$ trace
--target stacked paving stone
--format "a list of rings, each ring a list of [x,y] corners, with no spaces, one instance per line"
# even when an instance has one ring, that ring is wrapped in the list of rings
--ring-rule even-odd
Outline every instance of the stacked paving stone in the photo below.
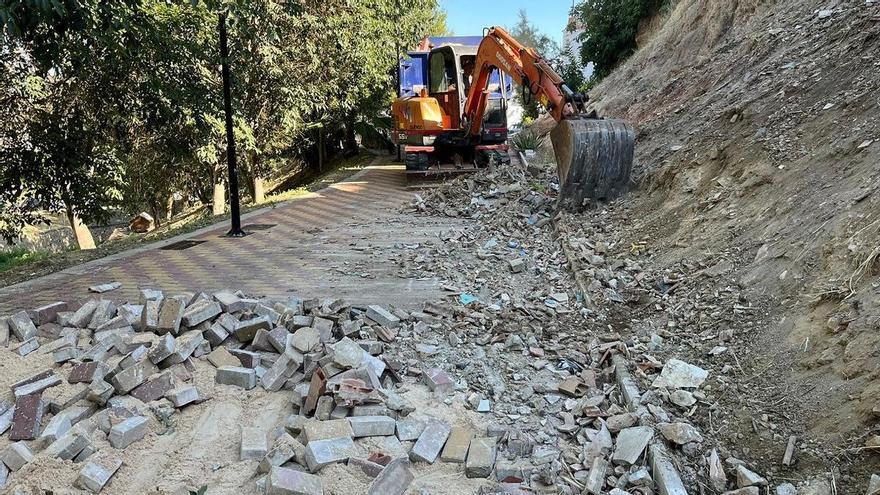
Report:
[[[542,362],[535,370],[552,370],[559,382],[531,392],[544,394],[546,411],[540,432],[495,422],[480,431],[432,418],[429,410],[413,417],[416,407],[398,393],[399,385],[419,382],[447,404],[460,399],[473,411],[487,413],[495,407],[511,410],[518,398],[496,404],[466,384],[493,379],[485,367],[480,376],[453,377],[448,370],[453,359],[421,340],[436,331],[448,335],[469,316],[454,303],[426,303],[422,311],[389,310],[380,306],[354,307],[339,299],[292,299],[267,302],[229,291],[168,296],[157,290],[143,290],[138,304],[116,304],[106,299],[92,299],[77,307],[60,302],[0,319],[0,338],[8,328],[10,349],[37,346],[26,353],[51,353],[57,366],[13,384],[10,393],[0,399],[0,432],[14,442],[0,453],[0,486],[38,454],[82,464],[75,486],[99,493],[122,466],[119,452],[138,443],[176,410],[204,400],[192,381],[193,359],[203,359],[215,366],[217,385],[290,394],[292,411],[283,428],[268,430],[241,425],[240,459],[255,462],[259,488],[267,494],[313,495],[323,493],[322,468],[343,462],[373,478],[370,495],[403,495],[413,480],[413,463],[450,463],[458,465],[467,478],[491,478],[501,490],[527,489],[539,493],[574,492],[621,495],[654,492],[676,495],[687,493],[669,448],[691,451],[703,441],[695,427],[661,407],[664,401],[690,408],[708,372],[679,360],[668,360],[647,393],[640,390],[620,341],[591,345],[590,367],[565,359],[557,369]],[[767,482],[741,462],[735,469],[737,493],[748,494]],[[717,454],[708,460],[719,492],[730,487]],[[105,434],[111,447],[98,452],[92,439]],[[523,350],[522,343],[508,338],[498,349]]]

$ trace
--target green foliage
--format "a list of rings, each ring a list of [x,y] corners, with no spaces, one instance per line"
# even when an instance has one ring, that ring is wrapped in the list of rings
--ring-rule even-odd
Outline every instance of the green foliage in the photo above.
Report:
[[[537,135],[529,131],[522,131],[511,137],[511,142],[515,148],[522,151],[525,150],[536,150],[539,145],[539,139]]]
[[[573,13],[586,28],[582,36],[581,56],[584,61],[592,61],[595,66],[595,77],[600,80],[606,76],[621,62],[630,56],[636,50],[636,39],[640,23],[645,19],[659,11],[670,0],[585,0],[574,8]]]
[[[509,31],[512,36],[524,46],[528,48],[535,48],[540,55],[545,59],[552,62],[559,56],[559,48],[553,39],[543,33],[529,20],[525,9],[518,10],[518,21]],[[537,100],[520,91],[515,97],[523,109],[524,118],[536,119],[540,113],[539,104]]]
[[[41,260],[48,258],[50,254],[46,252],[33,252],[22,249],[14,249],[7,252],[0,252],[0,272],[10,269],[16,266]]]
[[[445,15],[434,0],[325,0],[215,0],[184,2],[157,0],[8,0],[0,2],[0,236],[11,240],[24,226],[42,221],[47,213],[69,209],[88,222],[98,221],[115,212],[149,211],[157,217],[172,194],[182,192],[185,199],[210,203],[213,186],[225,176],[225,139],[218,53],[218,14],[227,11],[235,135],[243,178],[269,177],[289,159],[315,162],[343,146],[356,149],[358,128],[368,133],[367,118],[387,112],[393,81],[396,47],[412,46],[427,31],[445,30]]]

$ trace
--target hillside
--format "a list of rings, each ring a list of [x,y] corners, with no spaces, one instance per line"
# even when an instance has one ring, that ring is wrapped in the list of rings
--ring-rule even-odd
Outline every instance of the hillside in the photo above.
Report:
[[[572,243],[592,246],[598,239],[614,247],[620,257],[642,252],[640,262],[648,272],[685,277],[674,297],[693,289],[681,302],[694,310],[682,318],[696,332],[673,337],[674,346],[690,349],[695,358],[738,379],[718,396],[716,405],[733,413],[734,423],[709,428],[737,454],[762,462],[770,474],[784,480],[832,474],[839,493],[860,493],[879,463],[865,440],[877,433],[880,380],[880,194],[880,3],[872,0],[832,1],[680,0],[634,55],[590,93],[599,114],[630,119],[638,130],[636,185],[626,199],[592,212],[591,220],[567,218],[565,223]],[[630,302],[642,311],[628,315],[630,328],[675,328],[674,307],[662,313]],[[796,469],[779,466],[789,435],[796,435],[805,453]],[[718,342],[732,349],[715,360],[705,354]],[[739,293],[739,299],[725,299],[725,293]],[[712,425],[711,411],[701,422]]]

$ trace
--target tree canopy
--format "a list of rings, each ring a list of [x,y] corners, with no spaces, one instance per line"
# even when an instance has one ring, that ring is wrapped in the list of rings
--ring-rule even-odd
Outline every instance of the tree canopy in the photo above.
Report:
[[[24,225],[40,222],[46,212],[69,211],[88,221],[100,220],[114,211],[159,211],[174,191],[210,203],[213,184],[222,181],[225,149],[217,33],[218,13],[228,12],[235,134],[244,176],[252,180],[270,174],[296,157],[314,163],[313,158],[351,145],[358,122],[387,109],[391,98],[397,47],[409,47],[430,30],[445,29],[445,17],[434,1],[402,0],[229,0],[174,2],[162,0],[8,0],[0,3],[0,235],[12,240]]]

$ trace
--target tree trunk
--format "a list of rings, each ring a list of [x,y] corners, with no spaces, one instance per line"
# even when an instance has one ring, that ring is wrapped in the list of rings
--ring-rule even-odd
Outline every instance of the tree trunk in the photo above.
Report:
[[[165,217],[167,222],[170,222],[173,216],[174,200],[174,193],[170,193],[166,201],[165,212]]]
[[[324,135],[323,128],[318,128],[318,171],[319,173],[323,172],[324,166],[325,155],[324,144]]]
[[[262,204],[265,200],[265,196],[263,179],[259,176],[255,176],[253,180],[254,197],[254,204]]]
[[[347,122],[344,127],[345,136],[344,141],[345,157],[355,156],[358,152],[358,146],[355,129],[355,115],[353,114],[348,117]]]
[[[83,223],[79,217],[69,208],[67,210],[67,216],[78,246],[82,250],[91,250],[96,248],[96,246],[92,235],[87,225]]]
[[[213,188],[212,213],[215,216],[224,214],[226,201],[225,194],[225,184],[221,181],[215,181]]]

